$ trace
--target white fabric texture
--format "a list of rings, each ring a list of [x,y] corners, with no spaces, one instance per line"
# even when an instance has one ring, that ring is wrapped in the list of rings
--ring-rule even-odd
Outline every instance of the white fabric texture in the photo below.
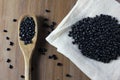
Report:
[[[116,17],[120,22],[120,5],[117,1],[113,0],[78,0],[75,5],[72,9],[68,14],[58,26],[46,39],[50,44],[57,48],[57,51],[64,55],[65,56],[69,59],[81,70],[92,80],[120,80],[120,58],[117,59],[119,60],[114,60],[108,64],[100,62],[90,59],[86,57],[81,54],[79,49],[78,49],[77,45],[73,45],[72,42],[73,41],[71,37],[68,37],[68,33],[70,30],[72,25],[78,21],[85,17],[93,17],[100,14],[105,14],[110,15]]]

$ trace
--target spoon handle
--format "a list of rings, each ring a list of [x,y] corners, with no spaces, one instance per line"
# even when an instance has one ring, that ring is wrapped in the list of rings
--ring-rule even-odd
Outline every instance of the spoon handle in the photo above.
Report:
[[[31,80],[30,77],[31,79],[31,75],[30,66],[30,60],[25,59],[25,80]]]

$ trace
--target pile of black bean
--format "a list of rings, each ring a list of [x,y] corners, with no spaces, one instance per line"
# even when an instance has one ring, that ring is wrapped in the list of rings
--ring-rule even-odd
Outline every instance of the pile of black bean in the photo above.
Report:
[[[72,37],[74,41],[71,43],[78,45],[78,47],[83,55],[87,57],[101,62],[108,63],[112,60],[116,60],[120,55],[120,24],[119,24],[117,19],[116,18],[109,15],[99,14],[101,15],[97,15],[94,17],[90,17],[84,18],[81,20],[77,22],[73,25],[71,27],[71,32],[70,30],[68,36]]]
[[[24,44],[28,44],[32,43],[32,38],[34,37],[35,33],[35,23],[33,18],[28,16],[27,16],[25,17],[24,17],[20,24],[20,28],[19,31],[20,29],[19,37],[20,35],[20,40],[24,41]]]

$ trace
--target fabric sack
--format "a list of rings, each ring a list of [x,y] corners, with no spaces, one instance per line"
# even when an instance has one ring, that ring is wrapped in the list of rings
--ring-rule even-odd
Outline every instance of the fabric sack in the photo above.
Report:
[[[93,17],[97,15],[102,14],[110,15],[116,17],[120,22],[120,4],[115,0],[78,0],[75,5],[65,18],[62,21],[58,26],[46,39],[50,44],[57,48],[57,51],[64,55],[65,56],[69,59],[81,70],[92,80],[120,80],[120,58],[116,59],[118,60],[113,60],[112,62],[105,64],[107,63],[104,63],[90,59],[86,57],[81,54],[79,49],[78,49],[77,45],[73,45],[72,42],[73,41],[72,38],[69,37],[68,34],[71,28],[71,24],[72,25],[78,21],[85,17]]]

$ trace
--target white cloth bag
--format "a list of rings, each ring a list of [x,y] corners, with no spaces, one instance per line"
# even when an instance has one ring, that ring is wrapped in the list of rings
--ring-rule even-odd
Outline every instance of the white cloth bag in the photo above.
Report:
[[[70,31],[71,27],[71,25],[85,17],[93,17],[100,14],[107,14],[116,17],[120,22],[120,5],[117,1],[113,0],[78,0],[74,7],[72,9],[68,14],[58,26],[46,39],[50,44],[56,47],[58,52],[59,52],[65,56],[69,59],[81,70],[92,80],[120,80],[120,58],[117,59],[119,60],[114,60],[111,62],[107,64],[90,59],[85,57],[81,54],[79,48],[78,50],[77,45],[72,45],[72,38],[68,37],[68,32]]]

